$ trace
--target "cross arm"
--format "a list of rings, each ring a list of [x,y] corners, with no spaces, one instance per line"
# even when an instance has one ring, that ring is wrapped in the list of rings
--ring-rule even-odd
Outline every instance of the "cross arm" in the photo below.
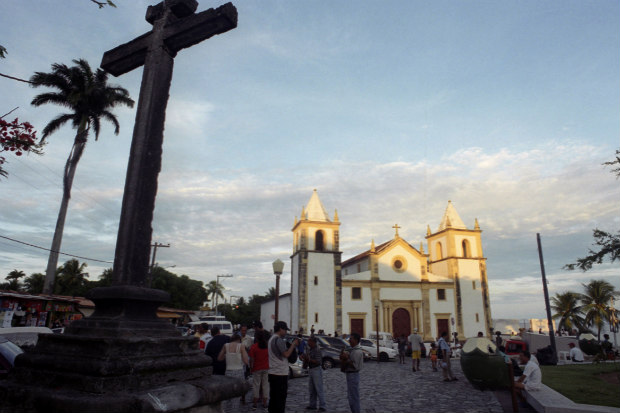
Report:
[[[164,43],[169,50],[175,53],[184,48],[190,47],[207,39],[215,35],[224,33],[237,27],[237,21],[238,15],[235,6],[231,3],[227,3],[215,9],[210,9],[178,20],[164,28]]]

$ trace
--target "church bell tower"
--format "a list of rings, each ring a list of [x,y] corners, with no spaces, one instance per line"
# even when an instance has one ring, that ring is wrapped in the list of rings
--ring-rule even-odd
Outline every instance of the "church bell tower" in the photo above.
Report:
[[[291,257],[291,297],[292,301],[291,310],[291,329],[295,331],[302,330],[309,335],[310,329],[313,325],[316,332],[323,329],[326,334],[336,331],[342,332],[342,311],[341,252],[339,248],[339,222],[336,210],[332,222],[315,189],[307,205],[302,208],[299,221],[296,216],[292,230],[293,234],[293,253]]]

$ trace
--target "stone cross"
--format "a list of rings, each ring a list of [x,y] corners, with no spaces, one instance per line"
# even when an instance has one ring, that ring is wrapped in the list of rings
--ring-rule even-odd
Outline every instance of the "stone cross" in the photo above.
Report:
[[[153,29],[129,42],[106,52],[103,57],[101,67],[114,76],[118,76],[144,65],[142,80],[127,172],[113,270],[113,284],[146,287],[152,231],[151,226],[157,189],[157,180],[161,167],[163,135],[166,108],[172,76],[174,58],[179,50],[189,47],[213,36],[234,29],[237,25],[237,9],[230,3],[195,14],[198,4],[196,0],[166,0],[147,9],[146,20],[153,25]]]
[[[398,231],[401,227],[397,224],[396,224],[391,228],[395,229],[395,237],[398,237],[399,235]]]

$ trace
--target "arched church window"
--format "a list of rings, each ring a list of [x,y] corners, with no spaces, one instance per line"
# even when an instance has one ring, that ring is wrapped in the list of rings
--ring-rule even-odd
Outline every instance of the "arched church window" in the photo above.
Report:
[[[469,248],[469,244],[468,240],[463,240],[462,243],[463,257],[467,258],[472,256]]]
[[[442,250],[442,246],[441,242],[437,242],[435,245],[436,253],[436,258],[437,260],[441,260],[443,257]]]
[[[315,250],[322,251],[324,250],[324,234],[322,230],[318,230],[315,235]]]

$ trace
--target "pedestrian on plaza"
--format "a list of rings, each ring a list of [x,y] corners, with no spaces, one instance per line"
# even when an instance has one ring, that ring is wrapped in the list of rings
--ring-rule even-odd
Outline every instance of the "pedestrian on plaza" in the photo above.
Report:
[[[443,370],[444,377],[444,381],[448,382],[451,381],[456,381],[457,379],[454,375],[451,370],[451,359],[450,361],[451,352],[450,345],[446,341],[446,337],[448,337],[448,332],[444,331],[438,341],[439,350],[442,354],[442,359],[441,366]]]
[[[225,361],[226,365],[225,375],[245,380],[244,367],[248,365],[248,356],[245,347],[242,343],[241,335],[235,333],[229,343],[224,344],[218,356],[218,361]],[[239,407],[237,403],[234,403],[229,407],[234,410],[238,410]],[[245,405],[245,393],[241,398],[241,403]]]
[[[360,337],[358,333],[351,333],[349,340],[351,347],[347,347],[340,355],[341,369],[346,375],[348,401],[352,413],[361,413],[360,391],[359,388],[360,378],[360,374],[363,364],[363,352],[359,344],[360,342]]]
[[[248,352],[250,348],[254,343],[254,339],[251,337],[247,335],[247,329],[248,329],[246,325],[241,325],[239,332],[241,336],[241,342],[244,346],[246,350],[246,352]],[[244,375],[246,379],[250,376],[250,372],[249,365],[244,365]]]
[[[514,385],[517,390],[517,394],[523,403],[527,402],[524,395],[523,396],[522,390],[533,391],[539,390],[541,386],[542,374],[538,365],[538,364],[531,360],[531,356],[530,352],[523,349],[519,355],[520,364],[525,364],[522,374],[517,381],[515,381]]]
[[[298,340],[299,338],[299,343],[297,351],[298,351],[299,356],[300,356],[305,353],[306,349],[306,345],[304,339],[303,341],[303,336],[300,332],[297,336]]]
[[[430,352],[429,350],[432,369],[435,372],[439,371],[437,369],[438,352],[437,347],[435,343],[431,343],[430,345],[431,347]]]
[[[580,348],[576,347],[574,342],[573,344],[572,342],[567,345],[571,348],[570,349],[569,356],[571,361],[576,362],[582,362],[584,361],[584,357],[583,353],[580,349]]]
[[[204,351],[205,350],[208,343],[211,339],[212,337],[208,330],[208,324],[206,323],[202,323],[197,326],[195,336],[199,337],[200,341],[199,342],[199,348]]]
[[[412,371],[420,370],[421,346],[425,345],[424,344],[422,338],[418,333],[417,335],[418,329],[414,328],[413,332],[408,338],[412,351]]]
[[[402,335],[398,338],[398,342],[399,362],[401,364],[405,364],[406,351],[408,346],[407,337],[406,339],[405,334],[400,334]]]
[[[322,355],[315,336],[308,338],[308,344],[305,353],[300,353],[300,357],[309,370],[309,405],[305,408],[308,410],[317,410],[317,397],[319,404],[319,411],[326,411],[326,405],[323,386],[322,363]]]
[[[252,345],[249,352],[250,362],[250,366],[252,374],[253,384],[253,410],[256,410],[258,401],[262,398],[263,409],[267,407],[267,399],[266,395],[269,394],[269,384],[268,380],[269,360],[268,348],[265,331],[256,331],[255,338],[257,342]]]
[[[269,365],[269,371],[268,376],[270,391],[270,398],[268,411],[271,413],[281,413],[285,412],[288,387],[288,383],[289,363],[288,358],[296,349],[299,344],[299,339],[295,339],[288,349],[284,337],[289,329],[285,321],[277,321],[274,326],[274,333],[268,343]]]
[[[230,341],[230,338],[226,335],[220,334],[220,330],[218,326],[212,326],[211,333],[213,337],[206,346],[205,353],[212,358],[213,362],[213,375],[226,375],[226,361],[221,361],[217,359],[224,345]]]

